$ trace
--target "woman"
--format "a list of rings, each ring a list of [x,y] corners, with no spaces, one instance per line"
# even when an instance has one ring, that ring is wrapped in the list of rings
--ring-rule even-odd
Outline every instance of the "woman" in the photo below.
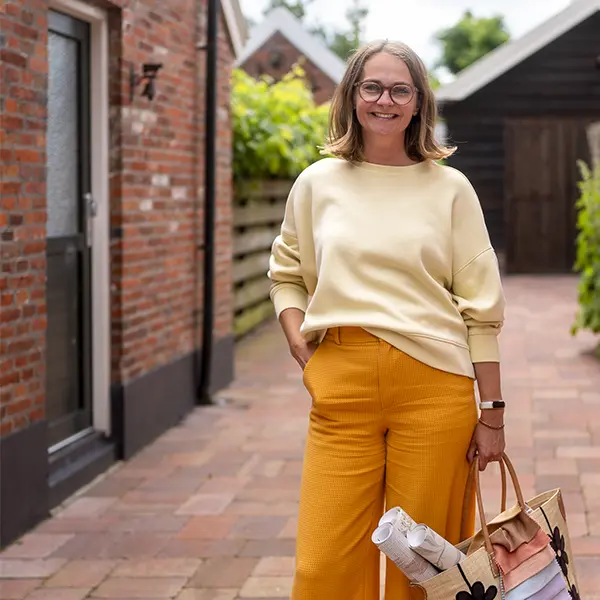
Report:
[[[378,42],[362,47],[351,59],[331,104],[329,142],[325,150],[330,156],[310,166],[298,177],[289,196],[281,232],[273,244],[270,266],[271,296],[292,355],[304,370],[304,382],[313,399],[303,471],[293,600],[375,600],[379,598],[379,549],[369,540],[385,507],[400,506],[418,522],[424,522],[453,543],[458,543],[469,464],[478,452],[481,470],[504,451],[503,417],[497,337],[503,322],[504,300],[498,266],[475,191],[462,173],[434,162],[451,155],[454,149],[440,146],[433,137],[437,109],[424,65],[411,49],[400,43]],[[386,600],[409,599],[409,583],[396,566],[387,567]],[[474,379],[479,383],[480,417],[474,393]],[[473,511],[468,524],[474,529]]]

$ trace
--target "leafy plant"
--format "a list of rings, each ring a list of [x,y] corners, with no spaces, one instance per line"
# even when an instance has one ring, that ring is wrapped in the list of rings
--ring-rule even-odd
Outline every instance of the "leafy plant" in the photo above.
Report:
[[[573,335],[580,329],[588,329],[595,333],[600,333],[600,162],[591,169],[584,161],[577,161],[583,179],[578,183],[581,194],[577,202],[578,215],[577,224],[578,231],[577,242],[577,256],[574,268],[580,275],[578,288],[579,298],[579,309],[576,320],[572,328]]]
[[[301,67],[297,66],[280,81],[276,82],[266,76],[256,79],[239,69],[234,70],[232,78],[233,162],[234,177],[238,180],[243,179],[292,179],[308,166],[321,158],[319,147],[323,145],[326,139],[329,105],[316,106]]]
[[[471,11],[467,10],[459,21],[454,25],[438,32],[435,37],[442,47],[442,56],[438,64],[447,68],[453,75],[458,73],[510,39],[510,35],[506,27],[503,17],[498,15],[490,17],[480,18],[475,17]]]

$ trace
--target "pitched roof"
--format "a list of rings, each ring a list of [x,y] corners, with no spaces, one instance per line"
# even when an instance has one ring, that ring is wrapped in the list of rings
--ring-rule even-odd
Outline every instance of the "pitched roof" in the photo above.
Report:
[[[239,56],[243,49],[247,34],[246,22],[244,17],[238,0],[222,0],[221,4],[223,11],[227,28],[229,32],[235,55]]]
[[[283,7],[278,7],[270,12],[261,23],[251,31],[249,40],[235,64],[241,65],[269,39],[278,31],[307,58],[319,68],[336,84],[340,82],[345,71],[346,66],[343,60],[341,59],[328,48],[319,37],[308,32],[302,24],[290,11]]]
[[[600,9],[600,0],[573,0],[565,9],[521,37],[502,45],[459,73],[453,81],[439,88],[436,92],[436,99],[441,103],[446,102],[461,101],[473,94],[564,34],[587,19]]]

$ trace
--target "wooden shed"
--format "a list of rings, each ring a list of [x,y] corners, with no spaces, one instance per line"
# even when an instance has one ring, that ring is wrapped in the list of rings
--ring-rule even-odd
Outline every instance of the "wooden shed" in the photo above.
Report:
[[[575,256],[577,183],[579,178],[577,159],[591,160],[586,128],[600,117],[600,0],[574,0],[564,10],[525,35],[500,47],[459,74],[455,80],[438,90],[437,98],[447,124],[449,140],[458,146],[458,151],[448,162],[468,175],[479,194],[494,245],[503,254],[506,272],[535,273],[567,272],[571,270]]]

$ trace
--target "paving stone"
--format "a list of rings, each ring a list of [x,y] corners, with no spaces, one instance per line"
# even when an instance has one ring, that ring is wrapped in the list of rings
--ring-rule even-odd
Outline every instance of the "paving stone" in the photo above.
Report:
[[[192,588],[186,588],[179,593],[175,600],[235,600],[238,596],[238,589],[218,589],[204,590]]]
[[[252,575],[256,577],[289,577],[293,575],[295,561],[294,557],[287,557],[275,556],[273,557],[266,557],[261,559],[254,570]]]
[[[274,556],[295,556],[295,539],[275,539],[277,540],[270,539],[268,540],[250,540],[246,542],[239,554],[239,556],[259,557]]]
[[[35,531],[39,533],[82,533],[103,532],[115,529],[120,519],[115,516],[105,516],[98,518],[89,518],[85,517],[77,518],[56,518],[48,519],[37,527]]]
[[[293,577],[250,577],[241,589],[240,594],[240,598],[285,598],[290,596],[292,587]]]
[[[163,600],[177,595],[184,586],[186,581],[185,577],[173,578],[113,578],[111,577],[103,582],[93,593],[92,598],[107,599],[137,598],[147,600],[156,598]]]
[[[27,596],[25,600],[83,600],[88,597],[91,591],[91,588],[41,588],[36,590]]]
[[[196,557],[201,558],[224,557],[234,557],[240,553],[245,543],[245,540],[207,540],[177,539],[170,542],[159,552],[158,557]]]
[[[61,519],[72,518],[92,518],[100,516],[110,508],[118,499],[117,497],[81,497],[76,499],[63,510],[57,514],[57,518]]]
[[[236,522],[228,537],[248,540],[269,539],[278,537],[278,535],[283,529],[287,521],[287,517],[268,515],[270,516],[244,516],[239,518]]]
[[[136,578],[168,577],[173,578],[181,577],[190,578],[198,569],[202,562],[200,559],[184,558],[162,558],[156,559],[139,560],[139,559],[125,561],[118,565],[111,574],[111,577]]]
[[[191,518],[183,528],[178,532],[177,539],[222,539],[228,536],[239,517],[231,515],[224,516],[219,514],[218,516],[200,516]]]
[[[38,579],[0,579],[0,600],[22,600],[28,593],[41,586],[44,580]]]
[[[600,557],[600,534],[590,536],[580,537],[572,540],[572,550],[575,555],[585,556]]]
[[[30,533],[26,535],[14,543],[3,552],[3,558],[15,558],[32,559],[45,558],[51,555],[59,548],[68,542],[74,536],[71,534]]]
[[[222,514],[234,498],[234,494],[230,493],[215,493],[211,494],[196,494],[189,498],[176,512],[177,515],[217,515]]]
[[[67,587],[80,588],[93,588],[99,585],[117,565],[117,561],[105,560],[73,560],[67,564],[44,584],[48,587],[69,588]]]
[[[227,559],[229,558],[212,558],[207,560],[198,570],[189,584],[189,587],[206,588],[220,588],[236,586],[242,586],[249,577],[259,561],[254,558],[238,558]]]
[[[0,579],[25,579],[30,578],[34,579],[50,577],[66,564],[67,560],[59,558],[39,559],[10,559],[0,558]]]
[[[148,558],[154,557],[168,542],[171,538],[166,534],[154,534],[119,532],[91,534],[78,534],[55,552],[54,556],[72,559],[82,558],[93,559],[107,559]]]

